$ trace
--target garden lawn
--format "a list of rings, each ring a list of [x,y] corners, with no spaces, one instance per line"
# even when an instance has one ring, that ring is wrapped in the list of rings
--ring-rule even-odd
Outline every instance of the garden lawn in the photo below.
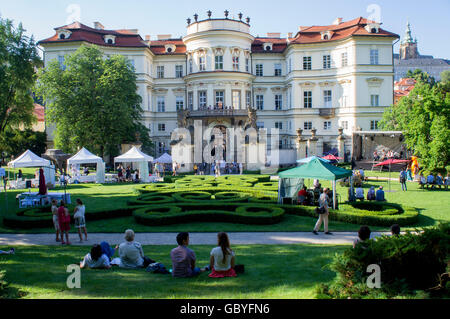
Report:
[[[88,232],[123,232],[125,228],[131,228],[138,232],[169,232],[188,231],[192,232],[243,231],[311,231],[315,224],[316,218],[285,214],[281,222],[273,225],[251,225],[227,223],[216,223],[200,222],[162,226],[147,226],[138,224],[132,216],[92,221],[87,220],[87,226]],[[408,182],[408,192],[402,192],[398,181],[390,181],[392,192],[386,192],[385,196],[387,201],[417,208],[420,212],[418,224],[405,229],[411,229],[435,225],[441,221],[450,221],[450,192],[443,189],[429,190],[419,189],[417,183]],[[127,206],[127,201],[134,198],[138,195],[135,189],[136,184],[80,184],[67,186],[67,190],[71,195],[72,203],[77,198],[83,199],[87,210],[107,210]],[[27,190],[7,190],[7,210],[5,203],[5,194],[0,192],[0,217],[16,213],[19,209],[16,200],[16,195]],[[357,231],[360,225],[331,221],[329,227],[331,231]],[[53,232],[53,228],[43,228],[27,230],[9,229],[0,224],[0,233],[42,233]],[[377,188],[382,185],[386,191],[389,189],[387,181],[370,181],[364,185],[365,196],[371,185]],[[347,200],[348,188],[337,185],[337,189],[341,202]],[[389,230],[385,227],[370,227],[375,231]],[[331,187],[330,183],[322,180],[322,186]],[[58,186],[53,190],[62,192],[63,188]],[[305,180],[306,185],[312,185],[312,180]],[[375,172],[366,171],[367,176],[375,173]],[[385,176],[389,173],[383,172],[378,175]],[[396,177],[398,173],[392,173],[392,177]],[[74,227],[71,232],[75,232]]]
[[[280,298],[314,298],[317,284],[332,282],[336,274],[325,267],[332,259],[335,254],[343,251],[347,246],[303,245],[305,244],[276,246],[272,245],[238,245],[232,247],[236,254],[236,264],[245,264],[245,273],[235,278],[212,279],[205,272],[195,278],[174,278],[170,275],[148,273],[144,269],[136,270],[127,270],[114,267],[109,270],[81,269],[81,289],[69,289],[66,285],[67,276],[66,267],[70,264],[77,264],[88,251],[89,247],[18,246],[15,255],[0,255],[0,271],[7,271],[4,280],[10,283],[10,293],[20,292],[25,294],[24,298],[49,298],[53,299],[68,298],[197,298],[220,299],[235,298],[239,299]],[[174,246],[144,246],[144,253],[151,258],[163,263],[167,268],[171,268],[170,251]],[[209,254],[213,246],[190,246],[196,253],[198,266],[203,267],[209,263]]]

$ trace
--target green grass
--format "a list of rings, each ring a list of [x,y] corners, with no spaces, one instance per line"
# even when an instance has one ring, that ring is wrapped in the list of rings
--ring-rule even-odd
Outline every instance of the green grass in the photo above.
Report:
[[[81,270],[81,289],[69,289],[66,285],[67,276],[66,267],[70,264],[77,264],[88,251],[89,247],[19,246],[15,255],[0,255],[0,269],[6,271],[6,281],[11,284],[11,289],[26,293],[25,298],[49,298],[53,299],[72,298],[191,298],[225,299],[231,298],[246,299],[272,298],[276,299],[293,298],[314,298],[316,284],[329,283],[335,278],[335,273],[323,266],[329,264],[336,253],[341,252],[349,246],[334,246],[297,244],[280,246],[268,245],[237,245],[232,247],[236,254],[236,263],[245,265],[246,272],[235,278],[212,279],[202,272],[197,278],[174,278],[170,275],[152,274],[142,270],[126,270],[115,267],[109,270],[99,270],[85,269]],[[151,258],[163,263],[167,268],[171,268],[170,251],[175,246],[144,246],[144,253]],[[196,253],[198,266],[203,267],[209,263],[209,253],[213,246],[190,246]]]
[[[161,226],[146,226],[137,223],[133,217],[127,217],[101,220],[97,221],[87,221],[88,232],[123,232],[124,227],[131,228],[138,232],[171,232],[184,231],[197,232],[201,231],[210,232],[215,232],[219,229],[226,231],[311,231],[317,219],[311,217],[295,216],[286,214],[280,223],[273,225],[252,225],[225,223],[203,223],[199,222],[175,225]],[[450,221],[450,193],[445,190],[425,190],[419,189],[417,183],[407,183],[409,192],[402,192],[400,185],[397,181],[390,181],[391,192],[385,192],[386,199],[390,202],[418,208],[420,212],[418,225],[409,228],[433,226],[442,221]],[[80,184],[76,185],[69,185],[67,189],[71,196],[73,203],[76,198],[81,198],[86,205],[87,210],[107,210],[127,205],[127,200],[135,198],[138,194],[134,191],[135,184]],[[8,209],[6,210],[4,193],[0,193],[0,217],[15,213],[19,210],[16,195],[25,190],[7,190],[7,201]],[[331,221],[330,226],[330,231],[357,231],[360,225]],[[27,230],[16,230],[7,228],[0,224],[0,232],[7,233],[42,233],[53,232],[53,228],[46,228]],[[364,185],[365,195],[371,186],[383,186],[385,190],[389,189],[387,181],[372,181]],[[348,188],[337,186],[337,191],[343,202],[347,199]],[[376,172],[366,171],[366,175],[388,176],[387,172]],[[385,227],[370,227],[375,231],[388,229]],[[322,186],[330,187],[331,183],[323,181]],[[55,191],[62,191],[62,187],[56,187]],[[312,185],[312,181],[307,180],[306,184]],[[392,177],[396,177],[398,173],[392,173]],[[34,169],[25,169],[24,173],[28,171]]]

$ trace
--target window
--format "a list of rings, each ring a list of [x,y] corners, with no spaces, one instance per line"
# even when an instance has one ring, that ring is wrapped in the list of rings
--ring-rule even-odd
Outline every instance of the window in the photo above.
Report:
[[[183,96],[177,96],[176,99],[176,108],[177,112],[179,110],[183,110],[184,106],[184,100]]]
[[[200,56],[199,59],[199,70],[201,71],[205,71],[206,69],[206,60],[204,56]]]
[[[277,76],[281,76],[282,74],[281,64],[280,63],[276,63],[274,66],[274,75]]]
[[[164,66],[157,66],[157,78],[164,78]]]
[[[303,57],[303,70],[311,70],[312,68],[312,61],[311,56],[307,56],[309,57]]]
[[[292,60],[293,59],[289,58],[288,71],[290,73],[292,69]]]
[[[193,62],[192,58],[190,59],[189,60],[189,73],[193,73]]]
[[[165,112],[165,98],[161,96],[160,96],[158,97],[157,98],[157,111],[160,112]]]
[[[188,106],[189,110],[193,110],[193,92],[188,92]]]
[[[324,130],[330,130],[331,128],[331,121],[324,121]]]
[[[256,64],[256,76],[263,76],[263,64]]]
[[[223,68],[223,56],[221,55],[216,55],[215,58],[215,70],[222,70]]]
[[[323,58],[323,69],[327,69],[331,68],[331,56],[329,55],[324,55]]]
[[[375,65],[379,64],[378,57],[378,49],[371,49],[370,52],[370,64]]]
[[[246,107],[249,108],[251,107],[251,91],[246,91]]]
[[[235,71],[239,71],[239,57],[234,56],[232,59],[233,66],[233,70]]]
[[[283,129],[283,125],[282,124],[284,123],[280,122],[275,122],[275,128],[280,129],[278,130],[282,130]]]
[[[348,129],[348,121],[342,121],[341,124],[341,128],[346,129],[344,130]]]
[[[371,120],[370,123],[370,130],[377,130],[378,128],[378,121],[376,120]]]
[[[164,153],[165,149],[165,143],[163,142],[158,142],[158,152],[160,153]]]
[[[249,58],[246,58],[245,61],[245,66],[246,72],[249,72]]]
[[[232,105],[233,109],[240,109],[241,101],[241,92],[239,91],[232,91]]]
[[[341,61],[342,67],[344,67],[348,65],[348,57],[347,52],[343,52],[345,53],[341,53]]]
[[[199,108],[201,109],[206,108],[207,104],[207,96],[206,91],[200,91],[198,92]]]
[[[262,95],[256,95],[256,106],[257,110],[263,110],[264,108],[264,96]]]
[[[61,70],[65,70],[66,69],[65,62],[64,64],[65,60],[64,56],[58,56],[58,58],[59,66]]]
[[[163,123],[158,123],[158,131],[163,132],[161,131],[165,131],[165,124]]]
[[[312,108],[312,91],[304,91],[304,108]]]
[[[312,128],[312,123],[311,121],[307,121],[305,122],[304,123],[304,130],[311,130]]]
[[[183,66],[181,65],[176,65],[175,67],[176,73],[176,75],[175,73],[176,78],[182,78],[183,76]]]
[[[263,128],[264,128],[264,122],[256,122],[256,125],[258,129]]]
[[[379,95],[371,95],[371,106],[379,106]]]
[[[282,110],[282,95],[280,94],[276,94],[275,97],[275,110]]]
[[[324,90],[324,106],[327,107],[331,107],[332,105],[332,91],[330,90]]]
[[[215,105],[221,107],[225,106],[224,105],[224,91],[216,91],[215,94]]]

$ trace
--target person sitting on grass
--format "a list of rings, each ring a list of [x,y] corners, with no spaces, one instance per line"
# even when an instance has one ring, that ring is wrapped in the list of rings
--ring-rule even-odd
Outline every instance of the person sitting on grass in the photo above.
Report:
[[[385,201],[385,194],[383,190],[383,186],[380,186],[378,190],[376,192],[376,201]]]
[[[398,224],[394,224],[390,227],[391,233],[391,235],[394,236],[399,236],[400,234],[400,226]]]
[[[121,243],[119,247],[119,252],[120,262],[119,266],[122,268],[136,269],[137,268],[145,268],[151,263],[156,262],[145,256],[143,251],[142,246],[139,242],[134,242],[135,234],[133,230],[129,229],[125,231],[125,242]]]
[[[13,248],[9,249],[11,250],[6,251],[0,250],[0,255],[3,254],[7,254],[7,255],[11,254],[15,254],[15,249]]]
[[[450,173],[447,173],[447,175],[444,181],[445,190],[446,189],[448,189],[448,187],[450,184]]]
[[[358,232],[358,237],[353,243],[353,248],[355,248],[358,243],[362,243],[370,239],[371,231],[369,227],[367,226],[361,226]]]
[[[110,260],[107,255],[103,254],[102,249],[102,247],[98,244],[94,244],[91,249],[90,253],[88,253],[80,263],[80,268],[86,268],[84,267],[95,269],[107,269],[111,268]]]
[[[362,187],[360,186],[356,188],[356,199],[358,199],[362,201],[364,200],[364,191]]]
[[[426,180],[422,173],[420,173],[418,180],[420,188],[424,188],[424,187],[426,184]]]
[[[60,206],[58,209],[58,218],[59,226],[61,234],[61,240],[63,245],[65,244],[69,245],[71,244],[69,240],[70,222],[70,217],[69,210],[65,207],[65,203],[66,202],[62,201],[60,202]],[[66,236],[66,243],[64,240],[64,233]]]
[[[172,262],[172,277],[191,277],[199,275],[201,271],[202,272],[206,270],[195,266],[196,264],[196,256],[193,250],[187,247],[189,244],[189,234],[186,232],[182,232],[177,235],[176,239],[179,247],[172,249],[170,254]]]
[[[439,188],[440,189],[443,184],[443,178],[441,173],[438,173],[437,177],[436,175],[436,179],[435,183]]]
[[[208,277],[214,278],[233,277],[237,276],[234,269],[235,263],[235,254],[231,248],[228,236],[225,232],[219,232],[218,235],[218,246],[212,249],[210,255],[210,266],[211,272]]]
[[[115,253],[119,247],[117,244],[114,249],[105,241],[102,241],[100,244],[100,245],[102,249],[102,253],[106,255],[111,261],[112,259],[115,254]]]
[[[376,199],[376,195],[374,186],[371,186],[371,187],[368,192],[367,195],[367,200],[374,200]]]

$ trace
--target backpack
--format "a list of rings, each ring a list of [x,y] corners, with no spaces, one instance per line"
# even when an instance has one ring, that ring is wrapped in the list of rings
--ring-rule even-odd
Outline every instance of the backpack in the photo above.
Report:
[[[154,262],[156,263],[153,263],[148,266],[147,265],[146,271],[149,272],[154,273],[169,274],[169,273],[163,264],[158,262]]]

